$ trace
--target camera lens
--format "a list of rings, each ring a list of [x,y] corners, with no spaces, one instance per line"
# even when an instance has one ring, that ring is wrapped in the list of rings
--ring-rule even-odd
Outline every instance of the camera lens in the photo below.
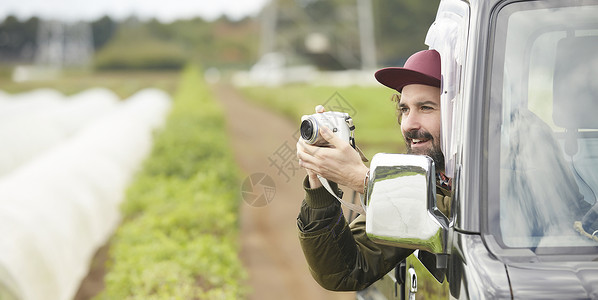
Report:
[[[301,137],[305,140],[309,141],[313,138],[314,134],[314,127],[312,121],[309,119],[303,120],[300,126],[300,131]]]

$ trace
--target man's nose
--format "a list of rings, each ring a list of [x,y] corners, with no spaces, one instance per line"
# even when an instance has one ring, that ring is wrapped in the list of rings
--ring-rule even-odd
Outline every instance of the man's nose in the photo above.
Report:
[[[401,126],[404,131],[410,131],[415,129],[416,130],[420,129],[421,125],[421,116],[416,112],[410,112],[409,114],[402,117],[402,119]]]

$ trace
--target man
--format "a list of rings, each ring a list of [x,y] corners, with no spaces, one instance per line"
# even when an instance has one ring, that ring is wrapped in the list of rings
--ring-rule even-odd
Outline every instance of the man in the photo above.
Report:
[[[300,166],[306,170],[307,176],[304,186],[306,193],[298,219],[299,237],[304,253],[314,279],[324,288],[332,290],[361,290],[378,280],[412,252],[412,250],[376,244],[368,239],[365,232],[365,216],[361,215],[349,226],[346,222],[339,203],[321,184],[317,178],[318,174],[331,181],[332,190],[338,191],[338,184],[346,186],[360,193],[364,192],[366,179],[369,169],[362,162],[359,154],[347,142],[341,140],[324,127],[319,132],[330,143],[330,147],[319,147],[307,144],[300,138],[297,144],[297,154]],[[375,77],[381,83],[398,91],[401,95],[398,100],[399,123],[409,153],[427,155],[433,158],[441,179],[437,189],[437,200],[439,208],[448,215],[448,204],[450,200],[450,186],[442,172],[444,168],[444,161],[440,146],[440,54],[434,50],[424,50],[414,54],[408,59],[403,68],[386,68],[376,72]]]

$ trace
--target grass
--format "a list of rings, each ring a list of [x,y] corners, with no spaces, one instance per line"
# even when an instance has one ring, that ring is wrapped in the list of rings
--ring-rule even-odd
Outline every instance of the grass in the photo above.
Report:
[[[398,153],[404,151],[404,145],[398,124],[396,122],[395,103],[390,101],[393,91],[384,87],[362,87],[358,86],[346,87],[314,86],[302,85],[291,85],[280,87],[245,87],[240,90],[247,98],[254,102],[274,110],[297,122],[297,126],[302,115],[314,113],[314,107],[319,104],[324,105],[327,110],[341,110],[351,114],[356,127],[355,135],[357,143],[369,159],[377,152],[387,152]]]

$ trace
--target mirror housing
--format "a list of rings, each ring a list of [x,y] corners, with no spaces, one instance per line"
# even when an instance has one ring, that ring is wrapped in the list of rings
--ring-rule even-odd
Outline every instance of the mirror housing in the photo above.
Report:
[[[370,167],[370,179],[368,184],[365,198],[367,207],[366,214],[366,234],[372,240],[379,243],[410,249],[419,249],[435,254],[447,254],[448,219],[436,208],[436,179],[434,162],[430,157],[421,155],[379,153],[373,157]]]

